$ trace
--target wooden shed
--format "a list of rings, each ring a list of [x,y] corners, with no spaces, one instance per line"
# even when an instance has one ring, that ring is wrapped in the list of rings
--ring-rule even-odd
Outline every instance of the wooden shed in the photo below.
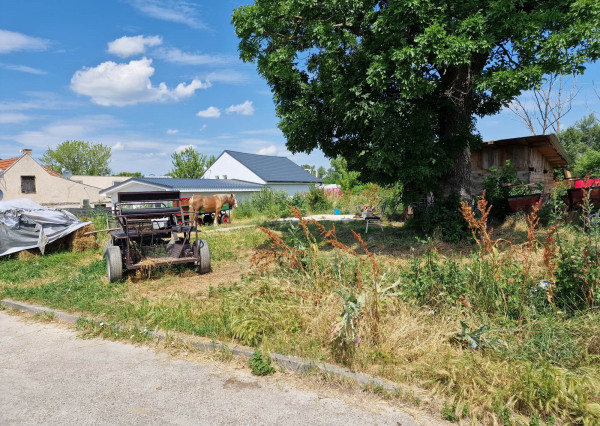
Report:
[[[568,156],[555,134],[549,135],[538,135],[484,142],[480,148],[472,152],[471,163],[471,178],[472,194],[480,194],[483,189],[483,180],[489,174],[492,167],[502,170],[507,160],[510,160],[517,173],[518,178],[527,183],[543,183],[543,193],[550,193],[553,183],[553,171],[557,168],[565,168],[568,164]]]

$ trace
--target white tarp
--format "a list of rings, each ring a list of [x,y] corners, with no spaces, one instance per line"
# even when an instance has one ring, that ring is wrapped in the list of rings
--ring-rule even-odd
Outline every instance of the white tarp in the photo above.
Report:
[[[65,210],[57,210],[44,207],[29,199],[25,198],[7,201],[0,201],[0,257],[26,249],[39,248],[43,255],[46,244],[50,243],[71,233],[82,227],[92,223],[79,221],[76,216]]]

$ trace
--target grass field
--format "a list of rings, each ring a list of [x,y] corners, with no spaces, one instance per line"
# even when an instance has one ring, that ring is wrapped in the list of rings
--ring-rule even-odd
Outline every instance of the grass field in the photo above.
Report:
[[[563,225],[554,233],[561,241],[553,244],[555,269],[546,267],[548,229],[532,228],[525,217],[512,218],[494,233],[490,250],[471,241],[455,244],[421,238],[398,223],[386,223],[383,233],[377,228],[364,235],[364,223],[272,223],[261,230],[257,227],[200,234],[210,245],[213,273],[197,276],[191,267],[158,268],[147,274],[130,274],[121,282],[109,283],[100,250],[81,253],[63,252],[20,259],[16,257],[0,259],[0,297],[38,303],[139,328],[170,330],[257,347],[266,352],[277,352],[333,362],[433,393],[447,403],[440,414],[445,419],[467,423],[475,419],[488,424],[552,424],[573,423],[596,424],[600,421],[600,318],[595,300],[585,299],[598,286],[597,266],[581,264],[583,279],[566,285],[570,258],[581,254],[572,245],[596,244],[590,235],[571,225]],[[419,405],[418,395],[386,395]],[[554,294],[539,290],[538,282],[551,281]],[[589,287],[575,288],[581,280]],[[558,250],[569,251],[563,260]]]

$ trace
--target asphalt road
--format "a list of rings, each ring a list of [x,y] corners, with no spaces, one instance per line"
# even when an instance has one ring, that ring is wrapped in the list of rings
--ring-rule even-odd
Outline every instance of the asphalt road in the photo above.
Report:
[[[98,339],[82,340],[72,330],[52,324],[29,322],[0,311],[0,425],[118,425],[122,424],[199,425],[353,425],[399,425],[432,424],[421,419],[418,423],[409,415],[387,406],[371,410],[349,405],[341,399],[333,397],[321,398],[317,392],[297,389],[292,386],[283,386],[273,378],[258,378],[245,371],[226,370],[222,366],[177,360],[144,347]]]

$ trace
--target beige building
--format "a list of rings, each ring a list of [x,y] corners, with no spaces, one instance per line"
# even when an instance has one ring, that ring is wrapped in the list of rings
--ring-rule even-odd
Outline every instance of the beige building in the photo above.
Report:
[[[61,175],[39,164],[32,156],[31,150],[23,150],[23,154],[19,157],[7,159],[0,159],[0,200],[11,200],[21,198],[28,198],[44,206],[63,208],[71,208],[104,205],[109,201],[107,197],[100,195],[101,188],[67,179]]]

